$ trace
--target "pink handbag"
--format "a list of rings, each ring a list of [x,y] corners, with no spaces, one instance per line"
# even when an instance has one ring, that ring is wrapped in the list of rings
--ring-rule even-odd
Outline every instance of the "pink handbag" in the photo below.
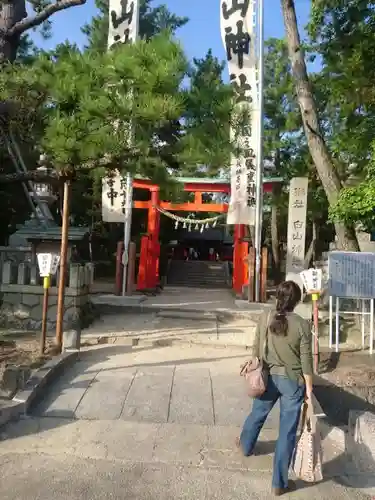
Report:
[[[247,392],[249,397],[258,397],[265,393],[266,389],[267,389],[268,377],[269,374],[268,369],[265,365],[263,359],[267,346],[268,342],[268,333],[269,315],[268,317],[261,358],[257,357],[247,362],[241,366],[240,375],[244,377],[246,382],[247,388]]]
[[[304,403],[302,413],[302,431],[295,450],[293,465],[293,469],[296,477],[306,482],[317,482],[322,481],[323,477],[322,470],[322,452],[321,437],[317,427],[317,418],[315,417],[311,403]]]

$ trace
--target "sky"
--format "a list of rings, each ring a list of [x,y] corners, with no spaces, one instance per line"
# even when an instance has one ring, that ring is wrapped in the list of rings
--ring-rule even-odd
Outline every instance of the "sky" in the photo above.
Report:
[[[185,26],[176,33],[182,44],[189,59],[203,57],[211,47],[213,54],[221,60],[226,59],[220,33],[220,0],[154,0],[154,5],[166,4],[170,11],[180,16],[187,16],[190,20]],[[88,0],[84,6],[74,7],[58,13],[53,16],[53,38],[43,42],[36,34],[35,41],[45,49],[53,48],[57,44],[66,41],[74,42],[81,46],[85,44],[85,38],[80,29],[84,24],[89,22],[96,12],[94,0]],[[280,4],[280,0],[265,0],[265,37],[284,37],[284,30]],[[296,0],[296,5],[300,30],[306,25],[310,7],[310,0]]]

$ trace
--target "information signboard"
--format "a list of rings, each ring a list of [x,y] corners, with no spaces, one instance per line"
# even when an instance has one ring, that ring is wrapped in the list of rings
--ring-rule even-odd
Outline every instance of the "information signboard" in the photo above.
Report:
[[[375,253],[365,252],[355,252],[333,251],[329,253],[328,274],[329,272],[328,288],[330,296],[344,298],[352,298],[371,299],[375,298]]]

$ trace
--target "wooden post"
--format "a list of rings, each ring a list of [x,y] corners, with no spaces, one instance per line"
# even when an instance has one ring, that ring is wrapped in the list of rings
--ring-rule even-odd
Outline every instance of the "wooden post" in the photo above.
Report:
[[[116,257],[116,268],[115,289],[115,295],[120,296],[121,296],[122,292],[122,275],[123,277],[122,257],[124,249],[124,242],[120,240],[117,244]]]
[[[312,293],[313,312],[314,334],[314,373],[317,374],[319,373],[319,310],[318,305],[319,293]]]
[[[136,245],[134,242],[130,242],[129,247],[128,273],[127,276],[127,286],[126,295],[130,295],[133,293],[135,280],[135,276],[136,254]]]
[[[69,223],[70,193],[71,195],[71,181],[67,179],[64,183],[63,216],[62,219],[62,232],[60,256],[60,270],[58,292],[57,310],[56,329],[56,343],[59,353],[62,349],[63,335],[64,300],[65,292],[65,286],[67,267],[68,239]]]
[[[249,250],[249,269],[248,273],[249,277],[248,300],[250,302],[254,302],[255,298],[254,289],[255,267],[255,252],[254,247],[250,247]]]
[[[260,281],[261,285],[260,294],[260,301],[264,303],[267,302],[267,279],[268,257],[268,249],[265,247],[263,247],[261,255],[261,276]]]
[[[40,344],[40,355],[43,356],[45,351],[46,336],[47,330],[47,322],[48,310],[49,294],[50,280],[50,276],[46,276],[43,280],[43,285],[44,293],[43,297],[42,318],[42,328]]]

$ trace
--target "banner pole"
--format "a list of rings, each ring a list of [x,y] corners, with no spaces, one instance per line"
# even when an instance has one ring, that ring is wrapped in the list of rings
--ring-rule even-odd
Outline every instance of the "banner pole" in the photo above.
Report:
[[[255,301],[260,302],[261,270],[262,232],[263,202],[263,136],[264,114],[264,24],[264,0],[258,0],[257,16],[258,30],[258,50],[259,54],[258,65],[258,104],[259,108],[257,130],[256,172],[256,205],[255,228],[255,240],[254,244],[255,248]]]

